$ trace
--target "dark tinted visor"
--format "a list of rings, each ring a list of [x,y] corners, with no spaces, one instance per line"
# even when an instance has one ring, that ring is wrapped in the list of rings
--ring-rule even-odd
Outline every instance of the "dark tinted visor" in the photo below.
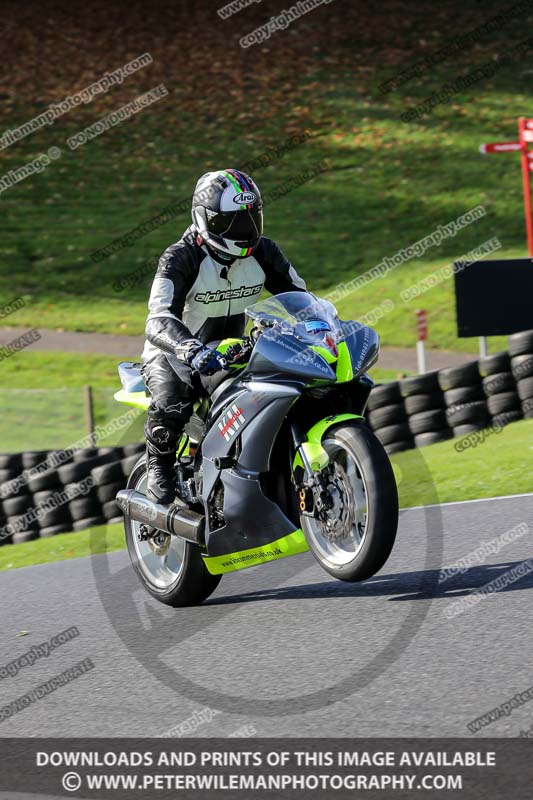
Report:
[[[263,225],[263,215],[261,210],[253,209],[246,209],[233,212],[220,212],[208,220],[208,228],[210,232],[228,239],[239,241],[252,241],[258,239],[262,235]]]

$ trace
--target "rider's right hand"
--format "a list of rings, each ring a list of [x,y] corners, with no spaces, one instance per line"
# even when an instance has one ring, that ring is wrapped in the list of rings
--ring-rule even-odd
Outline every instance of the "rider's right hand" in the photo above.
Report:
[[[203,376],[211,375],[226,367],[226,358],[217,351],[206,346],[199,349],[189,362],[191,368]]]

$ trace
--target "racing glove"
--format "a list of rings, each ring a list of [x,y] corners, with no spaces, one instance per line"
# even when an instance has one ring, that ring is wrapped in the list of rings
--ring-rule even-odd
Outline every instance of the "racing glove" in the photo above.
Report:
[[[196,354],[205,348],[205,345],[199,340],[195,338],[190,338],[174,344],[174,353],[179,360],[184,362],[189,365],[191,365],[192,360]]]
[[[227,361],[219,352],[203,345],[202,349],[198,350],[189,362],[192,369],[205,376],[213,374],[226,367]]]

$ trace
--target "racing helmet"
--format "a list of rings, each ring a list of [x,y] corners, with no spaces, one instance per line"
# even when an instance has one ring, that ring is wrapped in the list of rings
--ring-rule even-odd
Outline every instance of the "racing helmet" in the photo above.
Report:
[[[201,176],[196,185],[192,201],[192,218],[194,226],[206,245],[225,260],[248,257],[252,254],[259,243],[263,230],[263,205],[259,189],[251,177],[233,168],[206,173]]]

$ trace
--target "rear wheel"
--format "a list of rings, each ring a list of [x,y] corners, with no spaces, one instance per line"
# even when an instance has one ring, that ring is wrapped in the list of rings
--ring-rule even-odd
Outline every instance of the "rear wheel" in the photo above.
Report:
[[[398,495],[393,470],[385,450],[375,435],[364,424],[335,426],[328,431],[322,443],[330,458],[330,464],[323,472],[328,491],[333,501],[333,508],[321,517],[301,515],[301,525],[313,555],[328,573],[341,580],[352,582],[364,580],[377,572],[387,561],[395,540],[398,522]]]
[[[125,516],[124,521],[127,545],[132,564],[138,576],[148,592],[161,602],[175,607],[195,605],[200,603],[210,596],[219,584],[221,576],[213,576],[207,571],[198,546],[179,537],[159,531],[145,540],[139,538],[142,523]],[[147,477],[144,455],[138,461],[129,478],[127,488],[145,494]]]

